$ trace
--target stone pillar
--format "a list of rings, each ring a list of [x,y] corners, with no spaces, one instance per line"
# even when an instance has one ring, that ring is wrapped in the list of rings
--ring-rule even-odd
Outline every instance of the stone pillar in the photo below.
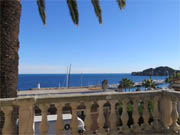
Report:
[[[78,104],[76,103],[71,103],[72,111],[72,120],[70,124],[71,124],[72,132],[73,135],[77,135],[78,134],[77,129],[78,131],[78,126],[77,113],[77,108]]]
[[[177,131],[180,129],[180,127],[177,123],[178,118],[177,105],[177,99],[176,98],[172,98],[172,111],[171,115],[172,121],[172,126],[171,124],[170,129],[176,132]]]
[[[129,117],[127,111],[127,107],[128,99],[124,99],[122,102],[122,113],[121,117],[122,123],[122,130],[121,128],[122,132],[126,132],[124,133],[129,132],[129,127],[127,125]]]
[[[47,115],[47,111],[49,107],[49,106],[45,104],[41,104],[40,106],[39,104],[39,107],[41,110],[42,119],[40,125],[40,135],[48,135],[48,124]]]
[[[160,103],[160,112],[161,116],[160,114],[161,122],[163,124],[163,128],[169,129],[167,128],[169,128],[169,124],[170,126],[172,122],[171,116],[170,118],[171,115],[172,109],[172,104],[171,97],[170,96],[162,95],[161,94]]]
[[[109,120],[110,118],[110,130],[112,134],[116,132],[117,132],[117,116],[115,106],[117,102],[115,100],[111,100],[110,102],[111,106],[111,110]]]
[[[97,120],[99,129],[98,130],[98,134],[102,134],[103,135],[105,134],[104,125],[105,122],[104,113],[103,107],[106,101],[100,100],[102,101],[98,101],[98,106],[99,104],[98,111],[98,119]]]
[[[27,98],[20,100],[16,101],[19,103],[17,103],[19,107],[19,135],[33,135],[34,133],[33,129],[34,117],[34,99],[25,99]]]
[[[15,128],[12,121],[12,117],[13,107],[11,106],[4,106],[6,107],[2,107],[2,112],[3,110],[5,118],[4,125],[2,130],[2,134],[5,135],[14,135],[15,133]]]
[[[92,103],[90,102],[86,102],[88,103],[85,103],[86,108],[85,113],[86,117],[85,118],[85,124],[86,130],[85,134],[87,134],[87,135],[91,134],[91,126],[92,122],[91,113],[91,109]]]
[[[162,128],[162,124],[160,122],[159,107],[158,109],[159,98],[160,97],[156,96],[154,98],[154,107],[153,118],[154,116],[153,128],[157,131],[161,130]]]
[[[132,118],[133,116],[134,123],[132,127],[133,131],[137,132],[141,130],[140,129],[138,122],[139,122],[139,118],[138,105],[138,101],[139,100],[135,99],[133,101],[133,113]]]
[[[62,116],[62,109],[63,105],[59,103],[60,104],[55,104],[57,110],[57,114],[56,127],[56,135],[62,135],[62,133],[64,126],[64,122]]]
[[[143,129],[146,130],[150,130],[151,128],[148,122],[150,117],[148,106],[148,101],[150,100],[147,99],[142,100],[144,101],[144,105],[143,116],[144,122],[142,126]]]

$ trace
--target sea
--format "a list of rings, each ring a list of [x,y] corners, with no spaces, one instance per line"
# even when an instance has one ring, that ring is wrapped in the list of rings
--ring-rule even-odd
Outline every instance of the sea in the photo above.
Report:
[[[69,83],[70,87],[84,87],[97,85],[101,85],[101,82],[104,80],[108,80],[108,84],[112,85],[113,84],[119,84],[122,78],[126,78],[130,79],[135,82],[140,82],[144,80],[145,79],[149,79],[149,76],[133,76],[130,74],[71,74],[70,77]],[[66,83],[67,75],[65,74],[19,74],[18,79],[18,89],[19,91],[32,89],[33,88],[37,88],[37,83],[40,83],[41,88],[49,88],[66,87]],[[163,80],[167,78],[167,76],[152,76],[150,77],[154,80]],[[167,87],[169,85],[165,83],[157,86],[161,88],[163,87]],[[135,88],[132,88],[131,91],[135,91]],[[143,90],[143,88],[140,89]]]

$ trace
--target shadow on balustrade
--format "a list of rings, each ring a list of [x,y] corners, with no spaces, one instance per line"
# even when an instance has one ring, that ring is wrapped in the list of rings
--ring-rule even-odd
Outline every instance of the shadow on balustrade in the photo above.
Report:
[[[134,124],[133,114],[134,112],[134,106],[133,101],[130,100],[130,102],[129,100],[126,106],[127,116],[128,118],[127,125],[130,129]],[[136,117],[138,117],[138,125],[140,126],[144,124],[144,103],[143,101],[139,101],[138,104],[138,113]],[[122,122],[123,104],[120,102],[119,102],[116,107],[118,108],[116,108],[117,110],[117,115],[118,121],[117,123],[118,127],[122,127],[123,123]],[[152,100],[151,99],[148,103],[148,107],[149,115],[148,113],[149,117],[148,122],[150,125],[153,121],[153,118],[154,104]]]
[[[2,130],[4,123],[5,117],[4,119],[4,114],[1,110],[0,113],[0,135],[2,135]]]

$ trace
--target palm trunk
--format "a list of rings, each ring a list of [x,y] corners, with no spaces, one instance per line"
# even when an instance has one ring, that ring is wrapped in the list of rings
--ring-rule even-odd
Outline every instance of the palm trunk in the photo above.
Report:
[[[18,0],[1,0],[0,3],[0,98],[15,97],[17,96],[16,88],[17,88],[18,67],[18,56],[19,42],[18,38],[19,30],[20,17],[21,9],[20,1]]]
[[[18,56],[19,42],[18,37],[19,31],[19,27],[21,11],[21,7],[20,0],[0,0],[0,98],[5,98],[16,97],[17,95],[17,90],[16,92],[17,87],[18,73]],[[1,119],[3,122],[2,113],[0,113],[0,135],[1,133],[1,129],[3,125],[1,122]],[[16,115],[12,115],[15,117],[16,119]],[[13,119],[12,122],[14,121]]]

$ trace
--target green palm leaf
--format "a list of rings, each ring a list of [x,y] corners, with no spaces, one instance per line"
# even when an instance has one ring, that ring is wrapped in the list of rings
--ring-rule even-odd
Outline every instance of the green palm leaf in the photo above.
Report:
[[[100,24],[102,24],[102,21],[101,10],[99,2],[99,0],[91,0],[92,4],[94,8],[95,13],[98,18]]]
[[[121,10],[125,8],[126,3],[125,0],[117,0],[119,6]]]
[[[75,0],[67,0],[67,2],[69,10],[72,20],[76,26],[77,24],[78,26],[79,19],[79,15],[77,5],[77,1]]]
[[[45,7],[45,1],[43,0],[37,0],[38,10],[39,8],[39,13],[41,17],[43,24],[46,25],[46,20]]]
[[[76,0],[67,0],[67,2],[69,10],[72,20],[75,25],[78,25],[79,21],[79,15],[78,11],[77,2]],[[44,25],[46,25],[46,21],[45,6],[45,0],[37,0],[37,3],[39,11],[40,16]],[[99,0],[91,0],[91,2],[94,8],[95,13],[98,18],[100,24],[102,24],[102,18],[100,5]],[[119,6],[121,10],[125,8],[125,0],[117,0]]]

